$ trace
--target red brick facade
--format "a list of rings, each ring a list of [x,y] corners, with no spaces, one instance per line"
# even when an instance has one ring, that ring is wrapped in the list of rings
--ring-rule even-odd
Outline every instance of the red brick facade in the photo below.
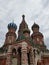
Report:
[[[44,37],[42,33],[40,32],[39,31],[39,24],[38,26],[35,22],[32,27],[33,32],[31,36],[30,35],[30,31],[27,24],[26,24],[25,20],[25,16],[23,14],[22,18],[22,22],[19,27],[18,36],[18,38],[16,35],[16,31],[17,27],[15,23],[12,23],[8,24],[8,33],[7,31],[6,36],[5,43],[1,49],[0,47],[0,65],[49,65],[49,49],[47,53],[47,49],[44,42]]]

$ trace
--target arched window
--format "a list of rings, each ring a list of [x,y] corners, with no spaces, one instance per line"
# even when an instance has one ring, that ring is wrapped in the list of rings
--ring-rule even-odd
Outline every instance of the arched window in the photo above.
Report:
[[[21,65],[21,48],[18,48],[18,52],[17,50],[18,54],[18,64],[16,65]]]
[[[15,55],[16,55],[16,51],[15,47],[12,51],[12,54]]]
[[[42,65],[40,60],[38,60],[37,63],[37,65]]]
[[[28,65],[30,65],[30,53],[31,52],[27,53],[28,61]]]
[[[17,65],[17,59],[16,54],[16,50],[15,47],[12,51],[12,65]]]

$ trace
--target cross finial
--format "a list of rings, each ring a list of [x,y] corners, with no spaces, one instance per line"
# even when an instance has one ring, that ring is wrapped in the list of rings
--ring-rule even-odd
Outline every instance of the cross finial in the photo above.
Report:
[[[23,21],[25,17],[25,16],[26,15],[22,15]]]

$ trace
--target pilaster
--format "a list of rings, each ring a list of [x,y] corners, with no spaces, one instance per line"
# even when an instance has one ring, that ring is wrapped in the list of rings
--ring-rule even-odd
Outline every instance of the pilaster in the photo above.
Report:
[[[7,56],[6,65],[11,65],[12,64],[11,59],[11,47],[10,45],[7,53]]]
[[[30,65],[34,65],[34,57],[33,50],[34,49],[30,50]]]
[[[21,65],[28,65],[28,61],[27,54],[27,46],[25,42],[22,46],[21,51]]]

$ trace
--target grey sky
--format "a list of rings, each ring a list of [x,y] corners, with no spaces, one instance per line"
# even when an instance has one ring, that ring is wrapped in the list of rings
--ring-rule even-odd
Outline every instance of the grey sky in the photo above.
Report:
[[[0,0],[0,45],[1,47],[4,43],[5,37],[5,35],[7,31],[7,27],[8,23],[12,22],[13,18],[14,20],[14,21],[17,25],[18,28],[20,23],[21,23],[22,17],[21,17],[24,13],[26,17],[26,21],[31,31],[31,26],[33,25],[34,21],[38,24],[39,24],[40,28],[40,31],[43,33],[44,37],[45,43],[47,46],[48,49],[49,47],[49,0]]]

